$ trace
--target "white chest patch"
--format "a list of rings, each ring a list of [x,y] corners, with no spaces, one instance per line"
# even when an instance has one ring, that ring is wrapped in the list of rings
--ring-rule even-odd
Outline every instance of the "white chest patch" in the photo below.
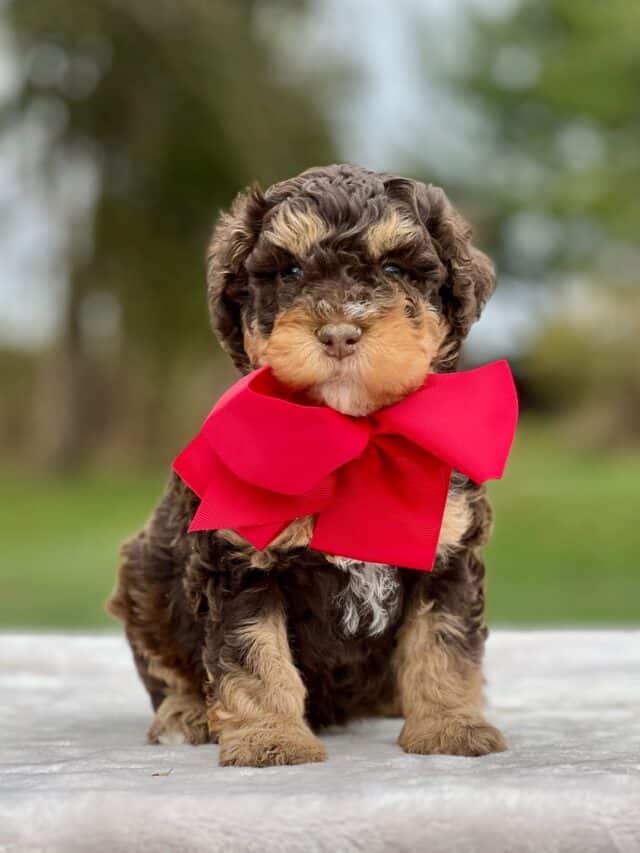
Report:
[[[385,564],[366,562],[331,555],[329,560],[340,569],[349,574],[349,581],[344,590],[337,596],[336,605],[342,612],[341,621],[342,627],[346,635],[355,635],[363,623],[367,623],[367,635],[374,636],[381,634],[397,614],[400,603],[400,585],[397,568]]]

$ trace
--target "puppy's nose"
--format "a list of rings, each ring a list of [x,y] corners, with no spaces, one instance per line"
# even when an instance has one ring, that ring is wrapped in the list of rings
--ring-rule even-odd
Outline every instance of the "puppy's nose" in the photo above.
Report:
[[[341,323],[339,324],[327,324],[318,329],[316,333],[319,340],[323,345],[327,354],[333,358],[341,359],[353,353],[363,331],[357,326],[347,323]]]

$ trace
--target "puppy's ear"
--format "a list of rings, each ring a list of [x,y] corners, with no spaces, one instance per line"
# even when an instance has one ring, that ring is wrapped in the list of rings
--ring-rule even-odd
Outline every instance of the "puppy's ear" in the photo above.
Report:
[[[450,203],[442,189],[431,185],[419,184],[416,199],[419,215],[427,228],[440,258],[447,271],[447,278],[442,290],[444,308],[454,334],[462,340],[467,335],[472,325],[479,317],[485,304],[495,289],[495,273],[493,265],[488,257],[471,244],[472,228]]]
[[[250,369],[250,363],[243,342],[242,312],[248,297],[247,275],[244,264],[259,235],[267,203],[260,187],[256,184],[237,194],[228,212],[222,214],[213,231],[207,254],[207,276],[209,309],[212,327],[222,346],[231,357],[238,369],[244,372]]]

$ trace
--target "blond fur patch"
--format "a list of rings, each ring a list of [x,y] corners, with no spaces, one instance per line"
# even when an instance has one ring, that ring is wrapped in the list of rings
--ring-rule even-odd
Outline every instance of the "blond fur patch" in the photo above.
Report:
[[[263,569],[270,569],[278,560],[278,550],[287,550],[308,545],[313,533],[314,523],[314,516],[304,516],[293,521],[274,539],[266,549],[259,551],[235,531],[231,529],[217,531],[219,536],[237,547],[248,560],[251,567]]]
[[[232,722],[237,726],[259,718],[266,713],[287,717],[302,718],[304,714],[305,688],[291,657],[283,612],[279,609],[237,628],[235,641],[246,649],[244,666],[225,675],[220,682],[218,694],[218,704],[209,711],[209,724],[213,732]]]
[[[314,526],[314,516],[305,516],[292,521],[276,538],[269,546],[268,550],[275,549],[283,549],[287,550],[308,545],[313,534]]]
[[[283,207],[269,224],[264,233],[265,238],[275,245],[289,252],[296,257],[302,259],[308,255],[312,248],[328,236],[330,232],[329,226],[315,213],[308,210],[295,210],[288,207]]]
[[[369,253],[374,261],[401,249],[408,244],[422,237],[420,228],[417,224],[394,208],[387,212],[384,217],[370,227],[366,235],[366,241]]]
[[[192,693],[173,693],[166,696],[158,708],[147,735],[149,742],[167,745],[174,745],[183,743],[200,744],[208,742],[209,738],[206,707],[203,697]]]
[[[464,491],[459,491],[452,489],[448,494],[438,545],[438,554],[442,556],[460,546],[461,541],[471,524],[473,516],[472,508]]]
[[[156,659],[142,652],[147,662],[147,670],[150,676],[162,682],[166,685],[167,692],[184,693],[190,692],[193,689],[187,680],[174,670],[164,665]]]
[[[163,665],[157,659],[144,655],[147,659],[147,669],[150,676],[164,683],[166,695],[157,710],[147,735],[149,742],[170,745],[185,743],[198,744],[205,743],[209,740],[207,721],[206,705],[203,696],[194,692],[192,685],[172,669]]]
[[[284,612],[278,608],[240,626],[235,632],[234,644],[244,649],[242,665],[223,676],[219,686],[218,700],[208,711],[209,732],[219,735],[221,765],[268,766],[322,761],[327,756],[324,748],[308,727],[304,719],[306,691],[300,675],[293,662],[288,641]]]
[[[508,747],[500,731],[485,721],[481,715],[477,714],[469,717],[452,715],[423,719],[407,719],[399,737],[399,743],[406,752],[418,754],[435,754],[469,756],[479,756],[505,751]]]
[[[483,681],[481,668],[465,659],[460,652],[455,651],[455,641],[464,641],[464,625],[458,616],[434,611],[432,602],[416,602],[411,608],[399,633],[399,642],[394,660],[399,698],[406,721],[398,741],[405,751],[422,754],[437,754],[481,755],[506,749],[506,745],[499,731],[484,721],[481,710],[483,702]]]
[[[260,767],[290,765],[325,761],[327,755],[324,746],[313,734],[302,720],[288,720],[276,715],[267,714],[258,720],[254,720],[247,724],[223,729],[219,737],[220,751],[220,765],[225,766],[245,766]]]
[[[399,642],[395,661],[403,709],[405,716],[429,716],[434,708],[458,712],[476,710],[482,704],[482,678],[480,670],[463,661],[457,660],[447,639],[461,641],[464,637],[463,623],[454,615],[434,612],[432,602],[419,602],[411,608],[399,633]]]

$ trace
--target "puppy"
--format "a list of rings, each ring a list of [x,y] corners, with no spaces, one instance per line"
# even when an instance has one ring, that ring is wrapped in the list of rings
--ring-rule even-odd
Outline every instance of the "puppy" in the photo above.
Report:
[[[262,553],[231,530],[186,533],[199,499],[174,475],[145,529],[124,544],[118,582],[107,608],[124,622],[138,671],[156,712],[148,734],[150,742],[198,744],[217,739],[222,765],[267,766],[322,761],[327,756],[315,730],[371,714],[405,718],[398,742],[407,753],[479,755],[506,749],[502,735],[482,718],[482,655],[487,632],[484,622],[484,566],[479,552],[491,528],[491,511],[483,488],[454,472],[433,573],[336,557],[308,548],[314,518],[297,519]],[[242,373],[267,364],[282,383],[312,401],[354,416],[367,415],[404,397],[422,384],[428,372],[454,371],[463,341],[495,286],[494,272],[487,257],[471,245],[471,229],[438,188],[405,178],[345,165],[310,169],[263,192],[255,186],[240,194],[216,226],[208,252],[208,298],[213,327],[221,343]]]

